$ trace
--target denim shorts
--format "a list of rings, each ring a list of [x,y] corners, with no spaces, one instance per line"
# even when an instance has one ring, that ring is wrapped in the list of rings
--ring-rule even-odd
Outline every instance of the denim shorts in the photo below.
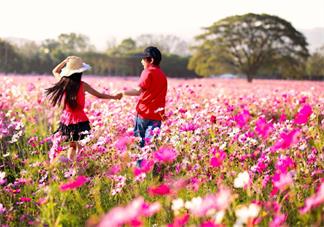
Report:
[[[146,139],[150,139],[153,137],[152,130],[155,128],[160,128],[161,126],[161,121],[159,120],[154,120],[144,119],[136,115],[135,120],[134,135],[137,136],[141,137],[141,139],[140,146],[143,147],[145,146],[145,141]]]

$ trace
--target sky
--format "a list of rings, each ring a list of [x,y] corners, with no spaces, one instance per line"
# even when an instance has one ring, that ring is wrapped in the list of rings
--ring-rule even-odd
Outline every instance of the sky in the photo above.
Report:
[[[90,38],[90,42],[100,49],[106,48],[108,41],[114,40],[118,42],[123,39],[130,37],[135,38],[142,34],[172,34],[188,41],[193,40],[193,37],[203,32],[202,28],[228,16],[250,13],[265,13],[278,16],[290,22],[297,30],[304,29],[324,28],[324,0],[158,0],[53,0],[0,0],[0,38],[14,37],[40,41],[50,38],[57,38],[59,34],[72,32],[84,34]]]

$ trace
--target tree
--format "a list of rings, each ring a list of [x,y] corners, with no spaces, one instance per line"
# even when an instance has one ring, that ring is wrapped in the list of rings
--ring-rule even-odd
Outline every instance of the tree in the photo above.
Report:
[[[6,72],[4,73],[15,72],[21,72],[22,66],[21,62],[21,57],[16,49],[17,49],[15,46],[8,42],[4,40],[0,39],[0,72]]]
[[[60,34],[58,38],[58,42],[60,46],[65,52],[70,53],[77,53],[90,51],[94,50],[94,47],[91,45],[88,37],[82,34],[78,34],[74,33],[64,34],[65,33],[61,34]]]
[[[185,41],[176,36],[172,35],[160,35],[146,34],[142,34],[136,38],[136,42],[138,47],[142,50],[148,46],[154,46],[158,47],[161,51],[162,53],[167,54],[165,53],[172,54],[176,54],[182,56],[188,56],[189,52],[188,43]]]
[[[276,16],[264,14],[254,14],[251,13],[239,16],[232,16],[221,20],[206,28],[204,33],[195,38],[200,44],[192,48],[194,52],[189,62],[188,68],[195,70],[198,75],[207,76],[212,74],[231,73],[246,74],[248,82],[252,82],[253,77],[261,70],[271,64],[276,66],[275,73],[291,77],[302,73],[305,65],[305,61],[309,55],[306,39],[303,34],[298,31],[288,22]]]
[[[320,48],[308,58],[307,65],[307,75],[311,78],[324,78],[324,46],[323,46]]]
[[[132,39],[131,38],[127,38],[127,39],[122,40],[120,44],[108,50],[108,55],[119,57],[123,56],[127,56],[132,54],[137,51],[138,51],[136,46],[136,42]]]

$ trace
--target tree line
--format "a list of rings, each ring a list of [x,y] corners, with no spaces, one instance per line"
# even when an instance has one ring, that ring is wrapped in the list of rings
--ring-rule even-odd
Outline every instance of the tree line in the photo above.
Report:
[[[142,71],[142,67],[138,58],[134,57],[136,54],[141,53],[147,45],[158,45],[163,53],[163,58],[162,67],[169,77],[195,77],[198,75],[192,70],[188,70],[187,65],[189,60],[189,56],[186,52],[186,43],[176,36],[167,35],[163,36],[156,36],[148,34],[138,37],[139,41],[129,38],[122,40],[118,45],[114,44],[109,46],[106,51],[102,52],[96,51],[94,47],[90,42],[88,37],[82,34],[71,33],[59,35],[56,39],[48,39],[39,44],[32,41],[18,46],[0,38],[0,72],[6,73],[29,74],[47,74],[51,73],[52,68],[63,59],[70,55],[77,55],[83,58],[89,64],[93,66],[90,73],[97,75],[124,76],[136,76]]]
[[[250,14],[231,16],[220,20],[205,28],[203,33],[195,37],[196,44],[190,47],[188,43],[173,35],[160,35],[144,34],[136,38],[127,38],[117,44],[113,42],[109,43],[108,48],[103,52],[96,51],[95,47],[91,44],[88,37],[82,34],[71,33],[59,35],[56,39],[48,39],[39,44],[28,42],[18,46],[0,38],[0,72],[26,74],[49,74],[56,64],[69,55],[79,55],[88,63],[93,66],[91,73],[97,75],[124,76],[136,76],[141,72],[142,67],[135,55],[142,52],[145,47],[151,45],[157,46],[163,52],[163,58],[161,66],[169,77],[191,77],[217,75],[228,73],[245,76],[250,83],[254,78],[283,79],[315,79],[322,80],[324,76],[324,46],[311,55],[307,49],[308,44],[306,38],[287,21],[279,17],[265,14]]]

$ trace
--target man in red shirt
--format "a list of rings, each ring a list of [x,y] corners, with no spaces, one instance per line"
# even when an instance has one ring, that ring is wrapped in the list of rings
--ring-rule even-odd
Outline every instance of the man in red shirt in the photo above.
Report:
[[[144,147],[146,140],[151,138],[153,129],[161,126],[161,121],[164,119],[166,94],[167,92],[167,77],[160,68],[159,65],[162,59],[161,53],[156,47],[150,46],[144,50],[144,53],[139,55],[142,58],[141,62],[144,68],[141,74],[138,86],[137,88],[132,89],[124,91],[123,94],[129,96],[139,96],[136,108],[137,115],[135,119],[135,123],[134,132],[135,136],[140,136],[141,138],[140,146]]]

